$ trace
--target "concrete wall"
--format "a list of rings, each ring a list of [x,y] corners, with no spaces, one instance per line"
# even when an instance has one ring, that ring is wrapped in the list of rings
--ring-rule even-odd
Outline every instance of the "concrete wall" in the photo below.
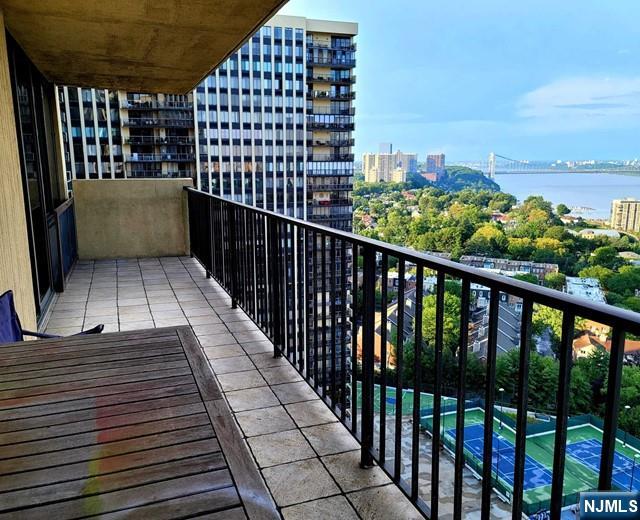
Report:
[[[0,294],[10,289],[14,290],[17,309],[24,327],[32,330],[36,328],[36,317],[26,219],[17,140],[5,34],[3,13],[0,7],[0,179]]]
[[[189,253],[187,207],[187,198],[183,186],[192,186],[192,179],[118,179],[114,180],[73,180],[73,189],[75,201],[79,259],[94,259],[184,255]]]

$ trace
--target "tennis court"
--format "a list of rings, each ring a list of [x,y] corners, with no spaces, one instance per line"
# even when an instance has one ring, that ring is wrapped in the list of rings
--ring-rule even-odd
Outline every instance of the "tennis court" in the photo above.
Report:
[[[615,450],[612,477],[613,484],[623,490],[630,490],[640,491],[640,482],[632,459]],[[588,439],[571,443],[566,446],[567,452],[570,456],[597,472],[599,471],[602,451],[602,443],[596,439]],[[640,473],[640,467],[637,472]]]
[[[494,431],[492,435],[492,471],[513,489],[515,461],[515,445]],[[541,464],[528,455],[525,455],[524,482],[524,491],[551,484],[552,476],[551,472]],[[464,428],[464,446],[481,464],[483,458],[484,440],[484,426],[480,424],[473,424]],[[456,429],[451,429],[445,432],[455,440],[456,436]]]
[[[399,400],[396,391],[396,387],[387,386],[385,399],[386,409],[386,414],[395,415],[396,411],[396,405]],[[413,405],[414,393],[412,389],[403,389],[401,393],[402,405],[402,415],[412,415],[413,411]],[[433,407],[433,398],[432,394],[422,392],[420,396],[420,409],[429,409]],[[381,386],[377,384],[374,387],[374,411],[380,414],[382,401],[381,394]],[[361,408],[362,398],[362,384],[359,380],[357,386],[357,399],[358,407]]]

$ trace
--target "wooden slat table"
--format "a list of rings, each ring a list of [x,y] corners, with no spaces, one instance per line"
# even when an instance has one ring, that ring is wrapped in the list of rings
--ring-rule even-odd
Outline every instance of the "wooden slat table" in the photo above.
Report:
[[[197,341],[189,327],[166,328],[0,345],[0,518],[56,519],[78,518],[98,515],[102,518],[146,518],[161,519],[203,516],[216,519],[279,518],[276,508],[240,435]]]

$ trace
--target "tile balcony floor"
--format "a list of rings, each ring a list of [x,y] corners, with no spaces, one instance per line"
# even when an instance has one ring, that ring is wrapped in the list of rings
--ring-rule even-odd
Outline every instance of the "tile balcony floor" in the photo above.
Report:
[[[273,346],[241,309],[232,309],[229,296],[215,281],[205,278],[204,271],[197,261],[188,257],[170,257],[77,262],[65,292],[60,295],[52,310],[46,329],[48,333],[70,335],[104,322],[106,331],[111,332],[181,325],[191,325],[208,359],[216,378],[283,518],[288,519],[415,519],[423,517],[379,468],[359,469],[359,445],[285,358],[273,358]]]

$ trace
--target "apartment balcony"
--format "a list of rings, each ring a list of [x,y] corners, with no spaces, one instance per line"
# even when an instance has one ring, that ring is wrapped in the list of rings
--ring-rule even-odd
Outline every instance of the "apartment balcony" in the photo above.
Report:
[[[169,118],[159,118],[147,117],[145,118],[130,118],[122,120],[122,125],[126,127],[134,127],[153,128],[157,127],[162,128],[194,128],[194,123],[193,119]]]
[[[349,45],[334,45],[330,44],[322,43],[318,41],[311,40],[307,40],[306,44],[307,48],[314,49],[314,48],[321,49],[326,49],[338,51],[354,51],[358,48],[356,43],[352,43]]]
[[[353,178],[353,170],[337,169],[332,169],[314,170],[308,169],[307,174],[308,177],[344,177]]]
[[[328,91],[315,91],[311,90],[306,93],[307,99],[326,99],[339,101],[342,100],[354,100],[356,96],[356,92],[340,93]]]
[[[307,128],[311,130],[322,130],[345,131],[353,131],[355,127],[354,123],[348,123],[332,121],[321,121],[307,120]]]
[[[339,140],[330,138],[330,139],[307,138],[307,144],[310,146],[319,146],[342,147],[350,147],[355,145],[355,139],[343,139]]]
[[[313,199],[309,204],[312,208],[333,207],[348,207],[353,205],[353,200],[345,198],[347,199]]]
[[[353,191],[353,184],[348,184],[326,183],[321,183],[319,184],[309,184],[308,189],[312,191]]]
[[[356,64],[356,60],[354,59],[343,58],[333,57],[323,57],[308,55],[307,58],[307,63],[310,65],[315,65],[319,66],[336,68],[345,69],[354,68]]]
[[[130,136],[124,140],[126,144],[135,145],[191,145],[195,144],[195,140],[193,137],[185,136]]]
[[[21,167],[19,158],[35,146],[43,164],[56,164],[57,135],[0,131],[0,143],[8,165],[0,176],[6,232],[0,244],[0,283],[16,290],[18,310],[28,323],[35,324],[40,310],[42,330],[67,335],[103,322],[107,334],[7,344],[0,347],[0,514],[29,518],[129,517],[146,518],[373,518],[521,518],[523,514],[558,518],[575,503],[579,491],[638,489],[632,468],[640,442],[617,430],[625,336],[640,336],[640,315],[317,224],[350,227],[351,214],[344,205],[302,221],[193,190],[191,179],[74,180],[72,197],[41,218],[43,240],[34,240],[30,208],[19,195],[24,185],[51,196],[51,186]],[[116,16],[104,9],[101,38],[90,39],[96,26],[85,23],[93,4],[55,1],[45,12],[32,2],[5,5],[0,20],[17,39],[0,56],[5,73],[0,97],[6,114],[14,108],[18,123],[51,129],[52,87],[45,78],[86,88],[186,92],[215,64],[219,63],[280,5],[237,1],[227,15],[216,10],[185,10],[171,1],[163,6],[175,30],[167,31],[143,13],[129,12],[134,31],[122,32]],[[608,325],[612,332],[601,418],[570,416],[572,343],[577,317]],[[529,426],[530,365],[534,304],[554,308],[561,322],[553,413]],[[522,307],[517,375],[510,382],[508,414],[496,374],[500,304],[502,294],[519,299]],[[472,283],[489,290],[487,360],[468,372]],[[147,78],[128,73],[140,57],[135,45],[122,45],[119,54],[111,52],[112,41],[134,42],[131,38],[155,42]],[[433,313],[424,313],[426,277],[434,276]],[[123,74],[104,86],[91,83],[106,76],[106,63]],[[56,23],[63,14],[75,37],[65,40]],[[310,177],[350,176],[351,171],[310,171]],[[413,301],[414,318],[403,324],[405,313],[392,310]],[[231,39],[211,52],[222,29]],[[44,74],[35,74],[29,55],[39,58]],[[210,30],[201,32],[193,47],[193,27],[199,24]],[[447,305],[449,293],[459,294],[460,305]],[[180,78],[172,81],[165,72],[180,68]],[[468,389],[474,379],[482,379],[483,389]],[[65,52],[45,52],[60,41]],[[129,172],[163,172],[138,166]],[[33,102],[34,91],[50,102]],[[395,335],[387,330],[397,315]],[[52,276],[54,293],[44,284]],[[186,63],[187,52],[200,58]],[[28,42],[24,54],[16,41]],[[388,281],[398,279],[392,295]],[[430,359],[428,374],[421,361]]]
[[[154,179],[166,178],[175,179],[188,178],[192,177],[194,172],[168,169],[164,170],[160,168],[137,168],[129,167],[126,171],[126,176],[131,178],[144,179]],[[132,165],[136,163],[128,163]]]
[[[340,108],[336,107],[326,107],[310,106],[306,108],[308,114],[315,114],[338,115],[355,115],[355,107]]]
[[[308,74],[307,79],[308,82],[317,82],[334,84],[338,85],[345,84],[354,84],[356,81],[356,76],[352,75],[345,77],[338,75],[315,74],[311,73],[313,74]]]
[[[344,154],[336,153],[334,154],[314,154],[308,157],[308,161],[319,162],[326,162],[328,161],[333,162],[344,161],[349,162],[354,160],[354,154]]]
[[[195,160],[195,154],[189,153],[162,153],[158,154],[134,153],[129,155],[125,155],[125,162],[133,162],[131,163],[140,162],[191,162]]]
[[[193,110],[193,102],[166,101],[144,101],[146,102],[127,100],[122,100],[120,103],[120,108],[131,110]]]

